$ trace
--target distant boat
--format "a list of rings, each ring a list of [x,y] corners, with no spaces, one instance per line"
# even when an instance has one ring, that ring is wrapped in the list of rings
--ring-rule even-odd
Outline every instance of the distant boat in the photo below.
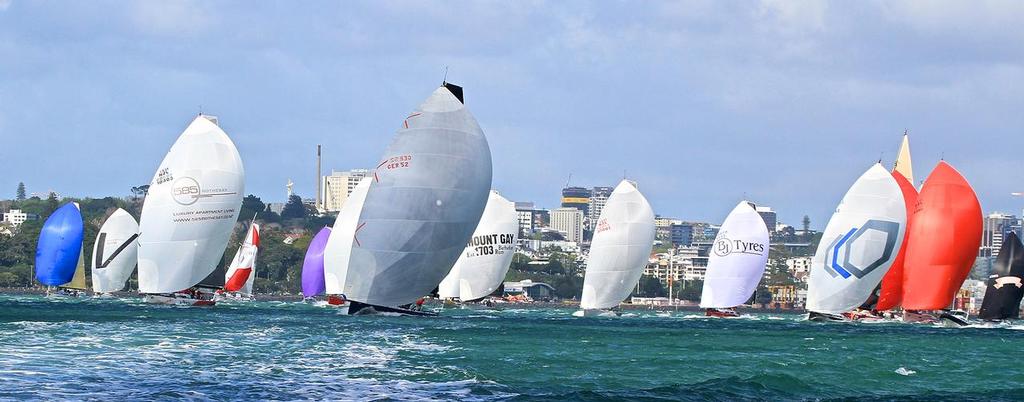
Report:
[[[966,324],[956,317],[951,317],[948,311],[955,295],[971,270],[980,245],[982,233],[982,214],[980,204],[974,191],[966,180],[948,163],[941,160],[926,180],[919,193],[917,206],[913,217],[905,261],[902,303],[904,310],[904,322],[931,321],[943,319],[959,324]]]
[[[722,224],[710,253],[702,291],[700,307],[706,309],[706,315],[721,317],[737,316],[734,308],[749,300],[763,276],[769,253],[769,233],[765,222],[748,201],[741,201],[730,213]]]
[[[577,316],[595,316],[615,314],[612,310],[628,297],[642,275],[643,270],[650,258],[655,234],[654,213],[649,203],[633,184],[624,179],[614,190],[607,200],[598,220],[588,256],[580,305],[581,310],[573,314]]]
[[[350,248],[343,292],[350,302],[349,314],[383,311],[411,314],[421,314],[407,307],[432,292],[446,275],[465,247],[483,212],[491,185],[491,157],[487,141],[477,122],[464,106],[462,87],[445,83],[405,119],[373,174],[373,181],[358,217],[354,242]],[[332,284],[328,281],[328,294]]]
[[[260,239],[260,229],[254,218],[248,230],[245,238],[236,252],[225,274],[225,282],[223,286],[223,290],[228,296],[238,299],[253,299],[253,285],[256,275],[255,271]]]
[[[903,242],[907,226],[906,205],[901,188],[892,174],[879,164],[874,164],[855,182],[844,196],[826,227],[812,261],[808,285],[807,309],[811,320],[832,321],[856,318],[852,313],[872,294],[893,263]]]
[[[238,216],[244,189],[244,171],[238,151],[228,136],[215,123],[213,117],[200,115],[191,122],[171,148],[154,175],[141,213],[138,260],[139,290],[147,302],[182,305],[213,305],[213,291],[224,284],[224,272],[218,267]]]
[[[361,180],[348,196],[337,216],[323,253],[323,274],[328,304],[346,309],[350,307],[345,295],[348,274],[352,247],[359,244],[358,236],[359,223],[358,219],[363,207],[367,193],[374,179],[368,177]]]
[[[91,272],[93,292],[97,294],[107,294],[119,291],[124,289],[127,281],[135,269],[138,258],[138,222],[126,211],[119,208],[106,219],[98,234],[94,245]]]
[[[302,291],[305,299],[311,299],[317,296],[324,294],[326,290],[324,275],[324,253],[330,236],[332,231],[331,227],[324,227],[314,236],[309,245],[306,252],[303,264],[301,277]]]
[[[86,290],[83,254],[84,225],[78,204],[72,202],[64,205],[56,210],[46,219],[41,230],[37,244],[35,260],[35,279],[47,287],[59,287],[62,294],[78,296],[80,291]]]
[[[991,321],[996,321],[1019,318],[1020,307],[1024,292],[1024,246],[1016,234],[1011,231],[1005,237],[997,257],[994,262],[992,271],[987,281],[987,287],[980,311],[979,318]]]
[[[518,217],[514,203],[501,196],[496,192],[491,191],[486,207],[472,236],[461,255],[438,288],[438,296],[445,299],[458,299],[464,302],[479,300],[493,293],[502,283],[508,271],[515,252],[518,236]]]

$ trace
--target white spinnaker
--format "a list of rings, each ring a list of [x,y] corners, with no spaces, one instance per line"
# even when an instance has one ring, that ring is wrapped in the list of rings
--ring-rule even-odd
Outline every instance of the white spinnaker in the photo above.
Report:
[[[448,274],[439,286],[439,296],[443,298],[458,298],[463,301],[476,300],[485,297],[495,291],[502,282],[509,268],[514,255],[518,236],[518,217],[514,203],[492,191],[478,225],[465,249]]]
[[[588,258],[580,306],[583,309],[606,309],[618,306],[621,302],[627,298],[641,276],[645,266],[649,261],[655,234],[654,216],[652,208],[640,192],[628,180],[623,180],[614,190],[602,210],[592,242]]]
[[[122,290],[136,265],[138,249],[137,237],[139,226],[135,219],[129,213],[122,209],[117,209],[103,224],[98,234],[94,245],[91,269],[93,291],[97,293],[108,293]]]
[[[344,293],[344,287],[349,267],[352,246],[356,239],[359,215],[363,207],[367,192],[371,186],[373,179],[368,177],[362,179],[349,195],[337,217],[325,247],[324,256],[325,293],[329,295],[336,295]]]
[[[199,283],[215,269],[223,254],[238,215],[244,190],[244,169],[237,149],[225,132],[205,116],[200,115],[187,127],[171,148],[159,166],[151,182],[141,215],[138,260],[139,292],[144,293],[169,293],[187,289]]]
[[[769,251],[769,232],[763,219],[748,202],[742,201],[732,211],[723,222],[710,253],[706,274],[703,286],[700,307],[705,308],[731,308],[745,303],[754,292],[764,273]]]
[[[408,116],[391,143],[374,173],[374,182],[368,192],[359,220],[359,244],[353,244],[345,292],[349,299],[373,305],[396,306],[410,303],[434,290],[458,258],[478,223],[486,203],[491,183],[491,157],[486,138],[476,121],[457,97],[448,88],[441,86],[416,110]]]
[[[233,277],[239,269],[245,269],[249,270],[245,277],[245,283],[235,292],[244,295],[253,295],[252,290],[256,273],[255,271],[258,253],[259,243],[259,225],[254,222],[252,222],[243,241],[234,256],[225,274],[225,286],[226,290],[233,285],[232,280]]]
[[[864,303],[875,289],[893,262],[903,242],[907,219],[903,195],[894,177],[880,164],[875,164],[862,175],[846,193],[825,229],[812,262],[808,285],[807,310],[820,313],[838,314],[852,310]]]

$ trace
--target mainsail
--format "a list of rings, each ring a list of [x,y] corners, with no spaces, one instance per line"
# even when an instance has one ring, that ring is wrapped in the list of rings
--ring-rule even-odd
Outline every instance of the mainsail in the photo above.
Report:
[[[474,230],[486,204],[491,181],[491,158],[487,140],[476,121],[463,104],[460,87],[447,84],[439,88],[404,121],[373,174],[373,185],[369,188],[358,222],[357,242],[352,245],[347,276],[344,281],[344,294],[351,300],[375,306],[399,306],[410,303],[431,292],[441,281],[458,258]]]
[[[314,236],[309,245],[306,252],[303,264],[301,277],[302,291],[305,298],[313,297],[325,293],[324,266],[324,252],[332,231],[331,227],[324,227]]]
[[[137,263],[138,244],[137,240],[139,226],[135,219],[126,211],[119,208],[104,222],[97,236],[94,246],[91,270],[93,291],[99,293],[108,293],[122,290],[135,267]]]
[[[346,291],[345,284],[348,275],[352,246],[361,244],[358,238],[359,224],[358,219],[366,198],[367,193],[374,179],[368,177],[362,179],[349,195],[336,218],[334,226],[327,241],[323,256],[323,274],[326,294],[333,295],[341,295]]]
[[[902,173],[894,171],[892,175],[897,182],[903,194],[907,213],[907,230],[903,241],[890,269],[884,276],[880,285],[878,297],[873,309],[877,311],[889,310],[899,306],[902,298],[902,291],[904,267],[907,246],[910,236],[910,228],[913,224],[912,215],[917,202],[917,190]]]
[[[911,229],[904,267],[904,275],[902,305],[906,310],[935,310],[947,308],[971,269],[980,245],[982,233],[982,215],[980,205],[975,193],[967,181],[950,165],[942,160],[925,181],[920,191]]]
[[[859,177],[844,196],[826,227],[812,262],[808,285],[807,311],[830,314],[838,314],[852,310],[862,304],[876,288],[894,261],[903,242],[907,227],[906,204],[899,185],[891,173],[879,164],[875,164]]]
[[[746,302],[756,289],[764,273],[769,252],[769,233],[765,222],[748,201],[742,201],[732,210],[723,223],[715,240],[709,258],[706,274],[703,285],[700,308],[731,308]]]
[[[35,276],[37,281],[48,286],[62,286],[72,281],[76,274],[82,252],[84,229],[81,213],[76,203],[68,203],[54,211],[45,221],[41,230],[37,245],[35,260]],[[82,280],[84,288],[84,276]]]
[[[622,180],[609,197],[600,215],[591,244],[585,275],[580,307],[585,310],[614,308],[627,298],[641,276],[651,254],[655,233],[653,210],[642,194],[628,180]]]
[[[1016,233],[1011,231],[1005,236],[987,283],[987,287],[979,314],[980,319],[991,320],[1014,319],[1019,318],[1021,301],[1024,296],[1024,247]]]
[[[248,229],[247,234],[233,258],[226,272],[225,277],[224,290],[228,292],[235,292],[245,295],[252,295],[252,290],[255,277],[255,269],[260,239],[259,232],[259,225],[253,221]]]
[[[458,298],[464,302],[483,298],[495,291],[502,283],[511,263],[515,250],[518,237],[518,217],[514,203],[501,196],[496,192],[491,191],[486,207],[470,240],[449,273],[439,285],[438,295],[443,298]]]
[[[138,260],[139,292],[144,293],[170,293],[184,290],[198,284],[210,275],[218,266],[239,213],[244,187],[244,170],[237,149],[227,135],[207,116],[199,115],[184,131],[171,148],[154,175],[141,213]],[[213,285],[224,278],[222,273],[218,278],[211,277],[209,284]]]

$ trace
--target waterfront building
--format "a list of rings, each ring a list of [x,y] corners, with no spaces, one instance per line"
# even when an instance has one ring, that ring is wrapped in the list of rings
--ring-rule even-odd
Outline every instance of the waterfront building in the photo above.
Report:
[[[791,285],[783,285],[775,286],[769,285],[767,287],[772,296],[770,305],[779,308],[802,308],[806,304],[807,290],[802,287]]]
[[[589,198],[588,209],[588,224],[587,228],[592,232],[607,201],[614,189],[611,187],[593,187]]]
[[[681,223],[679,224],[674,224],[670,225],[670,241],[673,246],[692,246],[694,229],[692,224],[688,223]]]
[[[346,171],[334,171],[329,175],[323,176],[321,189],[323,193],[319,198],[322,204],[317,208],[324,212],[336,212],[340,211],[349,195],[362,179],[371,174],[368,169],[353,169]]]
[[[535,225],[534,214],[535,207],[533,202],[514,202],[518,218],[519,232],[519,237],[523,238],[533,234]]]
[[[775,233],[778,221],[776,212],[769,207],[765,206],[756,206],[755,209],[764,221],[770,233]]]
[[[578,243],[581,243],[583,239],[584,219],[584,212],[579,209],[571,207],[563,207],[550,212],[550,227],[555,230],[560,232],[565,236],[566,240]]]
[[[682,224],[681,220],[673,218],[659,216],[655,216],[655,221],[656,235],[655,239],[663,241],[670,241],[671,235],[670,230],[671,224]]]
[[[979,250],[978,257],[997,257],[1005,236],[1011,231],[1020,226],[1019,221],[1016,216],[997,212],[988,214],[984,219],[983,224],[982,240]]]
[[[524,295],[535,301],[542,301],[554,299],[555,288],[548,284],[540,282],[536,282],[526,279],[526,280],[511,282],[504,282],[503,285],[505,295],[510,296],[519,296]]]
[[[799,282],[806,283],[808,278],[811,266],[812,257],[806,256],[802,257],[794,257],[786,259],[785,263],[790,274]]]
[[[567,187],[562,189],[561,208],[574,208],[583,212],[584,217],[586,217],[588,213],[591,194],[591,190],[583,187]]]
[[[25,213],[21,210],[17,209],[11,209],[6,213],[2,214],[2,221],[0,221],[8,224],[15,229],[23,223],[28,220],[35,220],[39,219],[38,215]]]

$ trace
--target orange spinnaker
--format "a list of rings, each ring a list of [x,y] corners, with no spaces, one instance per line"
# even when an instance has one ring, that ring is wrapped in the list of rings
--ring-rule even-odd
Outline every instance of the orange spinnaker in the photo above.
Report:
[[[882,280],[879,298],[875,308],[879,311],[890,310],[900,305],[903,291],[903,269],[907,246],[909,244],[910,232],[912,225],[912,217],[917,201],[918,193],[911,182],[899,172],[891,172],[898,183],[904,198],[907,211],[907,228],[904,240],[892,265]]]
[[[910,229],[904,265],[902,306],[907,310],[935,310],[948,308],[956,293],[968,275],[977,254],[982,234],[982,212],[977,196],[967,181],[950,165],[941,161],[926,180],[919,194]]]

